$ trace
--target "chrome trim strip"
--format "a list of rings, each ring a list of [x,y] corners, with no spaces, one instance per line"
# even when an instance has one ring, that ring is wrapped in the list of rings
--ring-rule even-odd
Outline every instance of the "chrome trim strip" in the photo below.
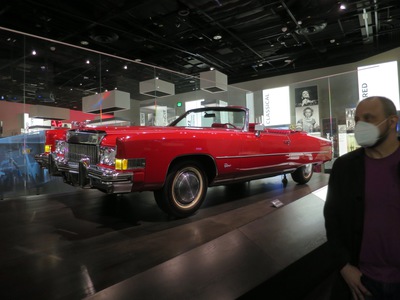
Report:
[[[255,175],[250,175],[235,177],[234,179],[230,178],[226,179],[221,179],[213,181],[213,185],[215,185],[220,184],[225,182],[240,181],[253,180],[254,178],[258,178],[260,179],[278,176],[283,174],[290,173],[296,170],[298,168],[289,168],[278,172],[276,172],[269,174],[263,175],[259,175],[253,176]]]
[[[272,156],[297,156],[315,154],[321,154],[330,153],[330,151],[317,151],[313,152],[294,152],[280,153],[260,154],[248,155],[228,156],[219,156],[215,158],[217,159],[228,159],[247,158],[259,157]]]

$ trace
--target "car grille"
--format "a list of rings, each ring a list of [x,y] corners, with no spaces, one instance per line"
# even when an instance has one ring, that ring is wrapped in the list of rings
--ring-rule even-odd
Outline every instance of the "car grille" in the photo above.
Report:
[[[69,143],[68,157],[68,161],[73,162],[79,162],[83,158],[89,158],[91,164],[95,164],[98,163],[99,159],[98,152],[98,146],[96,145],[80,144],[73,144]]]

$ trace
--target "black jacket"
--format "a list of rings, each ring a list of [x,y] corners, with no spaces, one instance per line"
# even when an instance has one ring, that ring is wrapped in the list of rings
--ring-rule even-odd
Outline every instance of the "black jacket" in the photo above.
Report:
[[[365,152],[363,148],[359,148],[336,159],[332,168],[329,180],[327,196],[324,211],[325,223],[328,245],[331,252],[335,268],[339,271],[342,267],[348,263],[358,267],[363,229],[364,203],[365,171],[364,163],[365,157]],[[331,299],[351,299],[350,291],[342,278],[338,274],[338,280],[333,288],[333,292],[338,295]]]
[[[364,168],[365,152],[363,148],[359,148],[336,159],[331,172],[329,180],[326,202],[324,208],[324,213],[326,230],[329,248],[332,252],[335,266],[340,269],[347,263],[358,266],[363,226],[365,173]]]
[[[329,179],[327,196],[324,211],[325,223],[328,245],[331,252],[335,268],[339,271],[342,267],[348,263],[355,266],[359,266],[359,260],[363,231],[365,196],[365,152],[364,148],[360,148],[336,159],[333,166]],[[333,297],[330,299],[351,299],[350,291],[343,279],[338,272],[337,282],[333,288]],[[399,166],[399,177],[400,175],[400,164]]]

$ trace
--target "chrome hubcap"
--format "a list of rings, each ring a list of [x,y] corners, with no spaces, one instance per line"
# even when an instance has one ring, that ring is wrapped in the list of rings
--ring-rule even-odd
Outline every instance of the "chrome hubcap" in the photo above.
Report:
[[[192,168],[188,168],[183,170],[176,175],[174,182],[173,197],[178,204],[186,206],[196,201],[199,197],[199,193],[201,189],[201,183],[199,177],[198,171]]]

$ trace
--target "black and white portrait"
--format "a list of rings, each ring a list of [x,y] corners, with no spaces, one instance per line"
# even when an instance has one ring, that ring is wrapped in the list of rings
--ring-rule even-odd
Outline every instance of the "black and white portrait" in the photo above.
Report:
[[[296,107],[302,107],[309,106],[318,105],[318,87],[316,86],[307,86],[309,87],[297,88],[295,90],[295,103]]]
[[[313,132],[319,132],[320,130],[319,119],[319,110],[317,105],[312,106],[300,107],[296,108],[296,129],[298,130],[302,130],[310,133]]]

